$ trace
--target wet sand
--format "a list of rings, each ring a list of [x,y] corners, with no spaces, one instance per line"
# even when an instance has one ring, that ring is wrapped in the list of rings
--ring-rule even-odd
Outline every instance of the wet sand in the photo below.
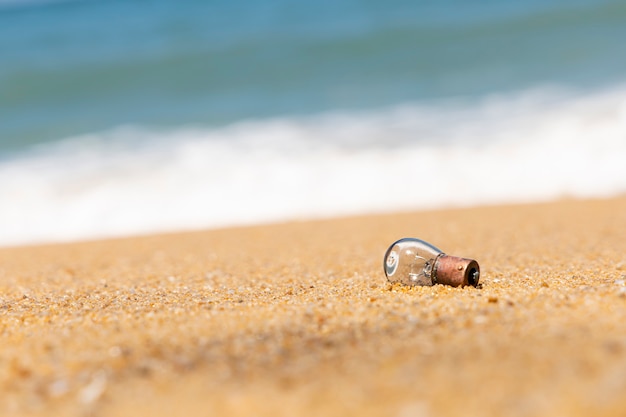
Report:
[[[449,416],[626,416],[626,198],[612,199],[406,213],[47,246],[0,249],[0,415],[133,416]],[[413,288],[387,285],[382,269],[382,257],[390,242],[407,235],[425,239],[450,254],[475,258],[481,263],[481,287],[460,289],[441,286]]]

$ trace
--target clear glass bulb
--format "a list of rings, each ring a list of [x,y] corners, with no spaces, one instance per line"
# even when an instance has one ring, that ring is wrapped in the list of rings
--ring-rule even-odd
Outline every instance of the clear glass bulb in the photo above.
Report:
[[[400,283],[412,286],[429,286],[437,284],[442,284],[456,286],[477,286],[480,275],[479,265],[475,260],[449,256],[434,246],[422,240],[413,238],[404,238],[393,243],[386,252],[384,259],[384,265],[385,275],[390,283]]]

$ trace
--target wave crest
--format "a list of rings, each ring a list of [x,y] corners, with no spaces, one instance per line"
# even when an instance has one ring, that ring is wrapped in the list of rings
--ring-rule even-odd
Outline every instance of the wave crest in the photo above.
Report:
[[[280,118],[242,122],[221,128],[188,127],[167,131],[156,131],[140,127],[126,127],[68,139],[53,145],[46,145],[0,162],[0,244],[7,245],[113,236],[373,212],[512,202],[538,201],[562,197],[604,197],[626,192],[626,89],[617,88],[580,96],[546,89],[510,96],[490,96],[478,102],[451,102],[435,104],[411,104],[365,113],[329,113],[303,118]]]

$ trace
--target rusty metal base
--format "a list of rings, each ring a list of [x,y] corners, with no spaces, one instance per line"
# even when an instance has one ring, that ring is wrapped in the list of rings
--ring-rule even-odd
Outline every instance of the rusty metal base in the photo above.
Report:
[[[478,264],[475,260],[446,255],[442,255],[437,260],[435,264],[434,283],[455,286],[453,287],[464,286],[472,286],[477,287],[480,275],[480,269]]]

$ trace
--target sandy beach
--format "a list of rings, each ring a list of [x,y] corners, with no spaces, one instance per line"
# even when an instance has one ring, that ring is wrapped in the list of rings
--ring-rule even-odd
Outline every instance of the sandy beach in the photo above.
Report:
[[[626,197],[604,200],[565,200],[554,203],[473,208],[359,217],[69,244],[0,249],[0,415],[129,416],[454,416],[622,416],[626,414],[626,244]],[[482,271],[479,288],[424,287],[410,288],[386,284],[381,258],[391,241],[408,236],[423,238],[451,254],[477,259]]]

